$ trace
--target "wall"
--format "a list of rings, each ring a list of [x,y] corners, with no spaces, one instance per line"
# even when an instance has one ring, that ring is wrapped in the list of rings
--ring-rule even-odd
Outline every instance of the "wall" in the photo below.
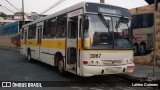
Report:
[[[10,35],[0,36],[0,47],[17,47],[17,46],[11,43],[11,37],[15,36],[17,34],[12,34]]]
[[[10,23],[6,25],[0,26],[0,46],[7,47],[17,47],[15,45],[11,43],[11,37],[15,36],[18,32],[18,28],[19,28],[18,22],[12,22],[14,23]]]

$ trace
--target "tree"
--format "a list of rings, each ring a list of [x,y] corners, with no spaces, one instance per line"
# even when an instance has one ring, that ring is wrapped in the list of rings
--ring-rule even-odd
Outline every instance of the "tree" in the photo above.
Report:
[[[8,15],[2,12],[0,12],[0,17],[6,17]]]

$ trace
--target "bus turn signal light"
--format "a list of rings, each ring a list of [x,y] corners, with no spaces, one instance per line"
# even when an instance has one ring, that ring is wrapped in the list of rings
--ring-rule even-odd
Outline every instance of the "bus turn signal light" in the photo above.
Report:
[[[88,61],[83,61],[83,64],[88,64]]]

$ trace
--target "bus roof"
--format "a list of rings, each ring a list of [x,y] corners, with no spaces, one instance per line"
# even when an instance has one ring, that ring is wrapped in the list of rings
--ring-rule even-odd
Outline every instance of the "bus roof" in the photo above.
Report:
[[[39,19],[25,25],[22,27],[25,27],[32,24],[40,22],[44,20],[49,19],[53,17],[55,17],[59,15],[64,14],[71,11],[84,7],[85,3],[86,2],[83,2],[79,3],[75,5],[68,8],[62,10],[54,13],[45,17],[43,17]]]
[[[127,12],[128,15],[129,13],[128,17],[130,17],[131,16],[129,10],[124,8],[111,5],[108,5],[100,3],[87,2],[82,2],[77,4],[62,10],[54,13],[45,17],[43,17],[32,22],[24,25],[22,26],[25,27],[29,25],[31,25],[35,23],[41,22],[41,21],[49,19],[55,17],[59,15],[62,15],[75,10],[78,9],[79,9],[84,7],[85,9],[86,5],[85,7],[86,3],[88,4],[88,3],[92,4],[96,5],[94,4],[101,5],[105,6],[104,5],[106,6],[113,7],[117,9],[117,8]],[[93,9],[89,9],[87,10],[91,10],[93,11],[88,11],[86,10],[88,9],[84,10],[85,13],[86,11],[89,12],[93,12],[95,11]],[[98,13],[98,11],[96,11],[94,12]],[[122,13],[124,13],[123,11]]]

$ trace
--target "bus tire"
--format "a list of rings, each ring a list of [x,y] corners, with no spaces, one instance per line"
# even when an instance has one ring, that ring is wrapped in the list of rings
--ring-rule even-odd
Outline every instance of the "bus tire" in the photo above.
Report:
[[[146,53],[146,45],[145,44],[141,44],[140,47],[140,55],[145,55]]]
[[[134,51],[134,56],[140,55],[139,54],[139,47],[136,43],[133,47]]]
[[[27,59],[29,62],[33,62],[33,59],[31,57],[31,52],[32,51],[28,50],[27,57]]]
[[[65,73],[64,66],[64,60],[61,58],[59,58],[58,63],[58,68],[60,75],[64,76],[66,72]]]

